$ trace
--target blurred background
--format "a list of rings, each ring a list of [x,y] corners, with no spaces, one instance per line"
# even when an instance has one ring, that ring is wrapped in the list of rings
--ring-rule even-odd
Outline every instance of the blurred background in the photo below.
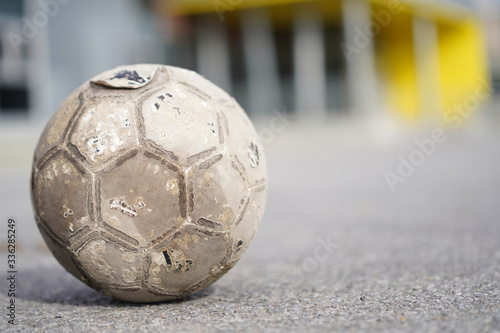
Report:
[[[301,1],[296,0],[109,0],[104,2],[95,0],[0,0],[0,122],[8,126],[45,123],[69,93],[87,79],[109,68],[130,63],[160,63],[184,67],[197,71],[231,93],[253,118],[272,116],[273,109],[299,115],[303,119],[320,119],[340,117],[364,117],[372,120],[389,119],[405,122],[441,121],[444,111],[461,102],[484,82],[497,89],[500,79],[500,3],[495,0],[460,1],[384,0]]]
[[[435,302],[433,295],[418,311],[425,314],[434,305],[437,312],[424,318],[461,318],[464,322],[477,320],[491,311],[485,309],[480,316],[470,317],[485,294],[498,298],[500,214],[500,92],[500,0],[487,0],[148,0],[0,0],[0,226],[11,216],[18,221],[20,248],[45,248],[35,226],[29,195],[29,175],[33,151],[43,128],[63,100],[82,83],[101,72],[120,65],[136,63],[158,63],[194,69],[233,95],[252,119],[265,146],[269,167],[269,201],[260,231],[248,253],[221,284],[231,291],[252,290],[251,295],[282,295],[283,290],[293,293],[300,288],[282,288],[282,277],[300,281],[300,287],[322,291],[313,297],[336,297],[339,291],[358,306],[360,294],[377,290],[395,290],[404,294],[407,286],[433,291],[432,286],[455,295],[456,278],[463,278],[465,289],[485,291],[455,316],[441,314],[450,306]],[[33,270],[33,289],[25,289],[25,299],[57,301],[60,297],[73,297],[72,281],[61,283],[60,294],[41,295],[37,290],[38,276],[45,275],[45,290],[51,290],[59,270]],[[319,237],[337,244],[325,261],[314,256]],[[57,266],[49,254],[40,263]],[[0,241],[6,242],[6,226],[0,228]],[[25,264],[36,260],[26,255]],[[419,329],[423,331],[444,331],[439,329]]]

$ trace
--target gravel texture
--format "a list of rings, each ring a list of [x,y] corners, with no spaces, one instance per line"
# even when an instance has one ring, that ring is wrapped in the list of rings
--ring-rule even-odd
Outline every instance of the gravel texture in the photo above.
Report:
[[[180,332],[209,331],[337,331],[500,332],[500,135],[484,127],[474,131],[466,128],[456,131],[445,129],[447,141],[436,145],[435,150],[404,182],[397,184],[393,193],[384,179],[385,171],[397,172],[400,155],[407,158],[417,147],[413,141],[431,138],[432,129],[398,135],[363,126],[328,126],[301,128],[290,125],[282,132],[276,133],[273,142],[267,145],[270,186],[268,204],[261,229],[241,261],[214,285],[184,300],[148,305],[137,305],[113,300],[90,289],[64,271],[44,247],[33,222],[28,190],[29,167],[25,166],[0,168],[3,246],[0,258],[5,274],[7,257],[5,249],[8,216],[15,218],[17,225],[16,325],[10,325],[6,314],[8,281],[2,277],[0,284],[0,303],[3,309],[0,321],[0,331],[18,332],[158,332],[166,330]]]

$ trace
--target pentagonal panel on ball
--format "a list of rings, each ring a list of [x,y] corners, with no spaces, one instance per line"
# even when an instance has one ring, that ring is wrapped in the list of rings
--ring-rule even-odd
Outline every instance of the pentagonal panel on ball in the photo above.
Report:
[[[60,153],[54,156],[41,167],[38,171],[34,179],[34,199],[36,203],[35,207],[42,223],[57,237],[66,243],[72,243],[72,240],[76,239],[75,235],[88,233],[95,225],[91,218],[93,213],[92,182],[91,176],[82,168],[77,166],[75,162],[70,161],[70,157]]]
[[[146,143],[160,150],[174,154],[176,159],[178,158],[181,164],[189,163],[187,158],[209,149],[222,147],[217,119],[217,107],[212,100],[202,92],[174,81],[169,81],[165,87],[145,100],[142,106],[142,113],[144,124],[144,132]]]
[[[179,177],[177,168],[159,157],[147,151],[134,151],[125,155],[130,157],[117,163],[117,167],[107,173],[100,174],[97,185],[100,196],[100,211],[104,227],[109,232],[120,238],[123,233],[132,245],[148,246],[159,241],[180,226],[184,222],[179,207],[179,195],[181,191],[179,187]]]
[[[192,166],[191,172],[188,177],[190,196],[192,196],[189,214],[192,222],[201,225],[220,225],[220,228],[227,229],[235,220],[243,206],[248,195],[248,186],[237,166],[236,162],[226,154],[219,153],[205,159]]]
[[[140,285],[142,278],[142,258],[140,253],[126,249],[111,241],[100,238],[95,238],[83,246],[78,252],[78,258],[85,271],[89,274],[91,278],[98,282],[106,284],[111,284],[125,287],[131,285]]]
[[[78,154],[91,164],[97,164],[106,160],[137,144],[136,127],[136,123],[134,113],[134,107],[132,103],[116,100],[107,100],[103,99],[94,104],[90,104],[83,110],[81,115],[70,136],[70,148],[76,147]]]
[[[147,284],[152,287],[163,292],[178,291],[186,291],[197,286],[202,287],[207,287],[203,283],[207,278],[215,280],[224,272],[226,265],[227,242],[225,238],[225,232],[211,229],[211,228],[195,226],[191,224],[186,224],[176,233],[176,237],[167,245],[163,248],[159,250],[150,252],[151,262],[147,274],[148,277]]]

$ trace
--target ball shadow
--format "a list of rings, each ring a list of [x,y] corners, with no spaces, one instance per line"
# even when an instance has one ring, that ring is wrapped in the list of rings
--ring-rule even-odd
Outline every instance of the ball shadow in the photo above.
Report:
[[[177,304],[204,298],[212,294],[214,290],[211,286],[207,288],[182,299],[153,303],[136,303],[117,300],[111,297],[98,292],[89,287],[65,271],[60,267],[38,267],[35,269],[24,269],[17,274],[16,279],[16,298],[23,300],[49,304],[54,303],[67,305],[80,306],[96,305],[107,307],[137,307],[158,305],[165,304]],[[5,280],[1,282],[2,290],[8,290],[8,280]]]

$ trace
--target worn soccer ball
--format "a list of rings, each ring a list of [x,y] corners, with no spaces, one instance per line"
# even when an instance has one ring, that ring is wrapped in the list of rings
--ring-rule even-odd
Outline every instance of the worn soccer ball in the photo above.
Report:
[[[170,66],[140,64],[121,67],[102,73],[82,85],[63,102],[42,133],[34,156],[31,186],[32,202],[38,227],[49,249],[67,271],[94,289],[122,300],[137,302],[157,302],[185,297],[212,284],[233,266],[250,243],[261,221],[267,195],[267,174],[263,150],[253,126],[240,106],[225,92],[195,72]]]

